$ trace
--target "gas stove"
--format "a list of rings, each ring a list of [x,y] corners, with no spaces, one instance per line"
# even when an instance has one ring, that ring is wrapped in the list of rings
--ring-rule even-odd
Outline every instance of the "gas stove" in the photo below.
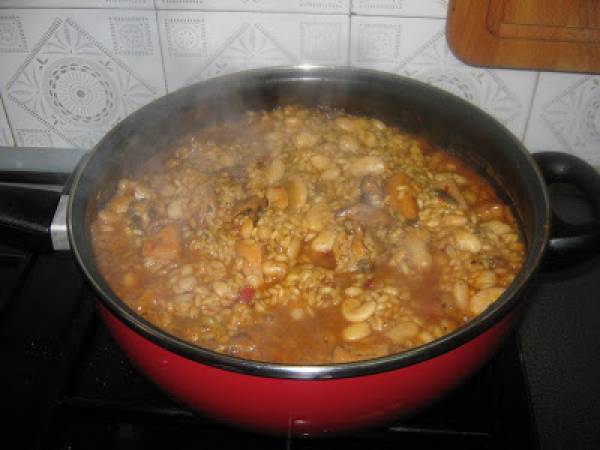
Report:
[[[528,311],[519,330],[503,347],[493,359],[456,391],[416,416],[386,427],[325,439],[274,438],[252,434],[189,411],[164,394],[131,364],[100,321],[95,308],[95,297],[69,254],[31,254],[15,248],[0,232],[0,348],[3,364],[0,387],[3,408],[10,416],[3,423],[5,432],[17,436],[15,448],[36,449],[177,448],[201,445],[205,449],[235,446],[247,448],[274,449],[386,449],[454,447],[465,449],[505,449],[600,448],[600,327],[600,305],[596,294],[600,277],[600,256],[566,268],[564,264],[545,269],[527,293]],[[33,171],[27,177],[28,182],[63,182],[66,176],[41,176]],[[582,198],[569,192],[565,201],[569,208],[578,208]]]
[[[3,406],[11,412],[15,425],[27,423],[28,431],[18,439],[31,449],[134,448],[162,443],[169,448],[178,447],[190,442],[201,442],[204,448],[220,448],[231,445],[242,445],[246,448],[307,448],[396,448],[423,445],[427,448],[443,445],[455,445],[465,449],[497,448],[530,449],[536,444],[527,388],[518,343],[513,338],[490,363],[454,393],[418,416],[382,429],[376,429],[341,437],[316,440],[263,437],[235,429],[194,413],[180,406],[164,394],[131,365],[97,317],[94,296],[82,278],[72,258],[62,255],[28,255],[5,246],[0,253],[0,283],[3,287],[0,303],[0,340],[6,364],[3,373]]]

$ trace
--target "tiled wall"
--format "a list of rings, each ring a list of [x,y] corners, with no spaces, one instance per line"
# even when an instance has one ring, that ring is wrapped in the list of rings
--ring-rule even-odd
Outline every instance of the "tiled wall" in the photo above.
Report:
[[[413,77],[446,89],[469,100],[495,116],[518,136],[531,151],[560,150],[580,155],[596,165],[600,165],[600,76],[483,69],[466,66],[455,58],[449,50],[444,35],[447,0],[0,0],[0,82],[2,101],[0,112],[0,145],[90,148],[113,124],[152,99],[196,81],[251,67],[304,63],[369,67]]]

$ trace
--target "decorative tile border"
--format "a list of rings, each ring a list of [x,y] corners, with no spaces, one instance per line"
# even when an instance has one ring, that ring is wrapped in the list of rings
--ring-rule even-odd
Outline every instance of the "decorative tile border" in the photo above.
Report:
[[[356,14],[367,15],[379,15],[430,18],[446,18],[449,0],[352,0],[352,12]]]
[[[154,51],[151,36],[151,32],[148,17],[117,17],[109,17],[114,53],[120,55],[152,55]]]
[[[156,8],[163,10],[180,10],[184,9],[191,10],[214,11],[246,11],[269,12],[323,13],[332,14],[346,14],[350,12],[350,0],[156,0]]]
[[[15,15],[8,15],[0,14],[0,53],[11,52],[26,52],[28,49],[27,43],[20,18]]]
[[[170,56],[206,56],[208,51],[204,21],[202,18],[189,18],[178,17],[165,20],[164,25],[165,29],[167,50]]]
[[[154,0],[1,0],[0,8],[32,8],[36,9],[51,8],[56,8],[65,9],[69,8],[94,9],[154,9]]]

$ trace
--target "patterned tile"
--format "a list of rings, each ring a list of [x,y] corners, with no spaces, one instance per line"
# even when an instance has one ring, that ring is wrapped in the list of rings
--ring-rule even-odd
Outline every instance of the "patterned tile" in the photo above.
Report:
[[[573,74],[549,73],[542,73],[539,80],[530,121],[525,139],[525,144],[531,151],[543,151],[547,150],[566,151],[584,158],[593,164],[600,165],[600,76]]]
[[[18,53],[25,52],[29,49],[27,43],[20,18],[18,16],[10,14],[0,14],[0,52],[4,53],[9,52],[13,52]]]
[[[13,128],[18,146],[36,145],[90,148],[116,123],[132,112],[165,92],[164,78],[154,11],[118,10],[9,10],[5,13],[21,21],[28,52],[7,51],[2,55],[3,67],[0,71],[0,80],[7,113]]]
[[[352,12],[357,14],[370,15],[387,15],[409,17],[420,17],[443,18],[447,17],[447,12],[449,0],[352,0]]]
[[[14,142],[13,138],[8,121],[4,108],[3,102],[0,99],[0,146],[13,146]]]
[[[156,9],[174,9],[179,10],[186,9],[190,10],[217,11],[250,11],[273,12],[290,12],[313,13],[343,14],[349,12],[350,8],[350,0],[156,0]]]
[[[0,8],[34,8],[38,9],[45,8],[109,8],[114,9],[118,8],[133,9],[154,9],[154,0],[0,0]]]
[[[349,16],[331,15],[278,14],[174,12],[160,11],[158,15],[164,55],[168,89],[171,91],[200,80],[240,70],[258,67],[306,63],[336,65],[346,65],[349,33]]]
[[[351,65],[383,70],[418,79],[446,90],[467,100],[491,114],[513,132],[519,139],[523,137],[537,74],[533,72],[481,69],[468,66],[457,60],[448,48],[445,37],[445,21],[437,19],[389,18],[357,16],[352,18],[351,54]]]

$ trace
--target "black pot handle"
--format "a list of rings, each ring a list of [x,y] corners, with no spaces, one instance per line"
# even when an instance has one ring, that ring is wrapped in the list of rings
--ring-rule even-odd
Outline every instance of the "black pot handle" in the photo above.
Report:
[[[598,252],[600,245],[600,173],[586,162],[579,158],[570,154],[555,152],[540,152],[533,155],[548,185],[556,183],[563,183],[570,184],[580,189],[593,209],[595,220],[582,224],[572,224],[561,219],[553,210],[550,237],[547,252],[548,259],[559,259],[576,258]]]
[[[48,251],[53,249],[50,228],[58,206],[61,195],[60,191],[49,189],[32,188],[19,185],[0,185],[0,229],[1,241],[6,245],[37,251]]]

